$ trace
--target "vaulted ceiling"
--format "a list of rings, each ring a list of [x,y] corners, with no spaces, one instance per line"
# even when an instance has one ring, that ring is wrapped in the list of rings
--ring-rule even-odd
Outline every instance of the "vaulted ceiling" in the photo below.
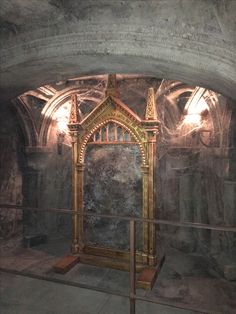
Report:
[[[236,99],[236,19],[236,1],[232,0],[201,1],[189,0],[168,1],[164,0],[154,1],[133,1],[88,0],[84,1],[68,0],[1,0],[0,21],[1,25],[0,39],[1,43],[0,60],[1,69],[0,84],[0,97],[2,101],[9,99],[29,90],[57,81],[82,75],[112,73],[141,73],[150,75],[160,78],[179,80],[186,83],[213,89],[229,97]]]

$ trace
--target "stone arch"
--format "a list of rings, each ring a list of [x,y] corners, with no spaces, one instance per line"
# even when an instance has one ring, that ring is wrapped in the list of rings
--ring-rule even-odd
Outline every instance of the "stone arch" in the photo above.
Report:
[[[18,97],[12,101],[14,107],[17,113],[17,116],[19,123],[21,129],[23,134],[25,145],[26,146],[30,147],[37,146],[38,144],[38,133],[35,125],[34,120],[29,109],[21,97]]]
[[[39,138],[39,145],[42,146],[46,146],[47,144],[48,136],[50,129],[51,122],[54,114],[60,107],[65,101],[70,100],[71,95],[80,91],[81,91],[81,87],[76,87],[72,86],[74,87],[69,87],[63,90],[63,92],[57,92],[47,103],[43,109],[41,113],[42,117],[40,125]]]
[[[42,116],[42,120],[41,118],[39,137],[39,142],[41,146],[46,146],[47,144],[48,133],[50,128],[51,121],[54,113],[59,109],[62,103],[63,102],[70,97],[72,93],[78,92],[78,89],[73,87],[74,88],[68,88],[66,89],[62,92],[57,92],[47,103],[43,109],[41,114]]]
[[[6,30],[1,37],[2,48],[0,58],[1,66],[0,91],[1,99],[8,99],[51,82],[88,74],[121,73],[139,73],[151,75],[156,77],[177,80],[190,84],[215,90],[231,98],[236,99],[236,86],[235,28],[234,19],[236,8],[234,0],[224,1],[211,1],[179,0],[178,6],[164,0],[147,2],[135,0],[125,5],[120,1],[89,1],[83,2],[74,1],[64,2],[57,6],[51,1],[44,1],[48,9],[41,10],[37,2],[27,3],[22,2],[17,10],[13,0],[8,0],[9,5],[4,8],[6,23],[13,26]],[[26,15],[32,12],[38,12],[34,17]],[[61,19],[56,19],[57,14]]]

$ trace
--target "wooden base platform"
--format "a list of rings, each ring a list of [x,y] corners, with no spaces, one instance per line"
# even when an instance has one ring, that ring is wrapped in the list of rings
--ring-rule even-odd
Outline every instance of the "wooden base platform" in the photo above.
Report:
[[[161,269],[162,266],[165,259],[165,258],[164,254],[163,257],[160,259],[158,264],[154,267],[148,267],[144,269],[143,270],[140,274],[137,281],[137,288],[143,288],[141,289],[151,290]]]
[[[121,270],[125,271],[129,271],[129,262],[122,260],[113,259],[106,257],[97,256],[86,254],[81,254],[77,255],[68,255],[64,257],[56,263],[53,267],[54,271],[58,273],[64,274],[74,267],[79,261],[83,264],[93,265],[95,266],[112,268]],[[137,282],[137,288],[148,289],[146,290],[151,290],[160,271],[164,261],[165,257],[164,254],[155,267],[147,266],[136,262],[136,272],[140,272]]]
[[[67,255],[57,262],[53,267],[54,271],[58,273],[64,274],[74,267],[79,261],[79,256],[71,255]]]
[[[80,262],[84,264],[94,265],[95,266],[104,267],[122,270],[125,271],[129,271],[129,266],[130,268],[129,262],[128,260],[109,258],[111,257],[98,256],[87,254],[79,254]],[[144,265],[140,263],[136,263],[136,271],[139,272],[143,270],[145,266],[146,265]]]

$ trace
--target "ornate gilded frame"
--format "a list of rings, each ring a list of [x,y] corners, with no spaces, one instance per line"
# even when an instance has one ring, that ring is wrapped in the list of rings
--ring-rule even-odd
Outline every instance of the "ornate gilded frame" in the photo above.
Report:
[[[140,148],[142,163],[141,169],[142,175],[143,198],[142,199],[142,218],[154,219],[156,217],[155,208],[155,197],[156,149],[156,143],[158,128],[158,123],[154,95],[154,91],[151,87],[148,92],[145,120],[142,120],[122,102],[117,98],[112,89],[107,89],[106,98],[86,117],[81,122],[78,113],[77,98],[76,94],[72,95],[72,101],[70,119],[68,125],[72,141],[72,208],[74,211],[72,225],[73,225],[72,238],[72,253],[84,256],[86,255],[90,257],[89,261],[93,260],[97,260],[96,256],[100,256],[111,259],[110,267],[119,268],[118,263],[114,262],[114,258],[124,261],[128,261],[129,256],[128,251],[122,251],[114,249],[88,245],[84,241],[84,219],[83,215],[84,211],[84,162],[86,147],[91,136],[100,128],[110,122],[114,122],[129,132]],[[143,223],[143,227],[142,242],[143,240],[142,252],[137,252],[136,259],[139,264],[152,266],[156,264],[156,228],[154,224],[148,223]]]

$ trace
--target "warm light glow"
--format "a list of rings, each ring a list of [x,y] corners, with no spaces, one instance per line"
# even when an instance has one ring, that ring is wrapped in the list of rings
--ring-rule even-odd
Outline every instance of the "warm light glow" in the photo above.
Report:
[[[184,119],[184,124],[189,124],[200,125],[201,123],[201,118],[200,114],[187,114]]]
[[[188,110],[190,114],[194,111],[196,113],[201,114],[204,110],[209,109],[209,108],[204,98],[205,97],[201,97],[199,101],[198,102],[194,104],[194,103],[190,105]]]
[[[64,120],[61,119],[57,121],[57,125],[59,133],[60,132],[65,132],[67,128],[67,122]]]
[[[208,110],[209,108],[204,98],[202,96],[198,102],[194,101],[194,97],[192,100],[187,110],[187,114],[185,116],[183,123],[186,124],[193,124],[199,126],[201,125],[201,113],[205,110],[207,109]]]
[[[57,110],[57,111],[54,116],[55,121],[56,119],[58,131],[61,133],[66,133],[68,129],[67,126],[69,119],[69,110],[67,106],[65,105],[61,107]]]

